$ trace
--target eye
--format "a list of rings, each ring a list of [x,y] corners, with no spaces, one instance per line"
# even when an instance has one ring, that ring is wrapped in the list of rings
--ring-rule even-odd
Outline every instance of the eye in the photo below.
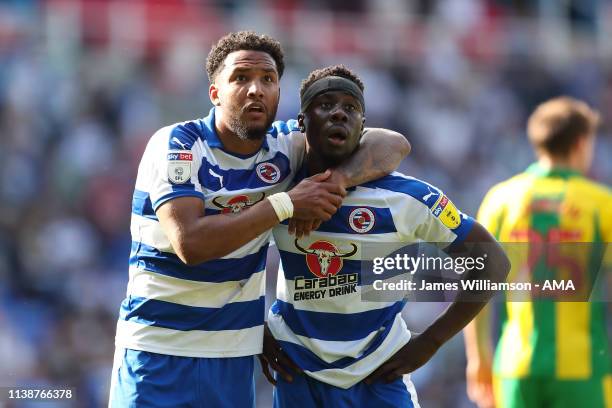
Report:
[[[239,74],[235,76],[235,80],[240,82],[245,81],[246,81],[247,78],[246,75],[242,74]]]
[[[350,112],[354,112],[358,109],[357,108],[355,105],[351,104],[346,104],[345,107],[346,110]]]
[[[264,75],[264,81],[269,83],[273,83],[274,82],[274,78],[270,75],[266,75],[265,77]]]
[[[326,110],[327,110],[331,109],[332,105],[330,102],[321,102],[320,107]]]

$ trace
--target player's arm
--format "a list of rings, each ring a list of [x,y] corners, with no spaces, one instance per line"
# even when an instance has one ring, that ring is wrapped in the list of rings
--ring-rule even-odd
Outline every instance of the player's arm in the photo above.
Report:
[[[466,380],[467,392],[469,399],[475,403],[479,408],[489,408],[494,406],[492,372],[493,348],[491,330],[492,313],[490,304],[488,304],[481,311],[463,330],[467,361],[466,372]]]
[[[329,181],[337,184],[343,188],[347,188],[380,178],[396,170],[403,159],[408,156],[411,150],[411,146],[407,139],[401,134],[387,129],[379,128],[366,128],[363,133],[359,147],[348,160],[333,170]],[[315,219],[307,221],[300,221],[293,219],[289,221],[288,232],[295,235],[299,238],[318,228],[321,223],[322,219]]]
[[[466,370],[466,384],[468,397],[480,408],[489,408],[494,406],[492,378],[493,340],[491,334],[492,312],[492,306],[488,303],[481,311],[463,330],[467,361]],[[479,209],[477,219],[489,231],[495,233],[500,230],[503,208],[500,204],[506,202],[508,198],[499,196],[504,192],[500,184],[490,190],[485,197]]]
[[[270,200],[263,200],[245,211],[235,214],[220,214],[204,216],[204,201],[197,197],[179,197],[163,203],[157,210],[156,214],[165,233],[178,257],[186,264],[193,265],[224,256],[244,245],[280,222]],[[293,205],[293,217],[300,219],[320,218],[326,221],[334,214],[346,192],[334,183],[327,182],[329,171],[304,180],[287,193]]]
[[[358,148],[346,162],[340,165],[333,171],[331,180],[339,182],[344,188],[355,186],[370,181],[380,178],[396,170],[403,159],[408,156],[411,150],[411,146],[407,139],[401,134],[391,130],[380,128],[365,128]]]
[[[495,293],[491,292],[479,293],[476,299],[472,293],[460,291],[452,304],[420,335],[414,335],[409,342],[390,359],[376,370],[367,378],[371,382],[381,378],[386,381],[391,382],[405,374],[413,371],[425,364],[433,355],[439,347],[464,328],[480,311]],[[453,245],[445,251],[450,255],[457,253],[474,258],[485,257],[486,261],[482,270],[475,268],[465,274],[464,279],[488,279],[494,282],[503,282],[506,278],[510,268],[510,263],[502,248],[486,229],[475,221],[473,226],[463,242],[466,246],[461,244]],[[470,249],[465,254],[467,246]]]

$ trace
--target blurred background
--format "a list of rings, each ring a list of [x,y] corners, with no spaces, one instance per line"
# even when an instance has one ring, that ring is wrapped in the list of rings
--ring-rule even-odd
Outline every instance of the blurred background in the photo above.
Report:
[[[100,407],[106,404],[112,362],[115,323],[127,283],[131,197],[137,166],[147,140],[157,128],[176,122],[206,116],[211,106],[204,64],[211,45],[225,33],[248,28],[274,36],[284,45],[287,65],[277,119],[290,119],[299,112],[298,83],[313,69],[342,62],[358,72],[366,84],[367,125],[391,128],[407,135],[414,149],[399,170],[440,186],[463,211],[474,215],[487,188],[525,168],[534,159],[525,136],[525,119],[537,103],[563,93],[584,99],[601,111],[603,118],[592,177],[609,185],[612,181],[612,2],[608,0],[340,0],[336,1],[268,0],[171,1],[167,0],[87,1],[0,0],[0,387],[31,384],[77,388],[78,401],[71,406]],[[463,343],[458,335],[413,377],[423,407],[471,407],[465,393]],[[405,316],[410,328],[423,329],[444,305],[419,303],[407,306]],[[258,379],[258,407],[271,406],[271,389],[261,375]],[[269,257],[269,300],[273,299],[277,257],[272,248]]]

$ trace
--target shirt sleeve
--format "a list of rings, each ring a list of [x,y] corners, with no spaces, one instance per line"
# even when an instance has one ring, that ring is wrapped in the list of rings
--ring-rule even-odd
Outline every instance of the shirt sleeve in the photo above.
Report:
[[[204,199],[201,186],[198,180],[198,172],[202,162],[203,155],[201,146],[197,141],[197,137],[183,130],[179,126],[161,129],[154,135],[145,153],[148,165],[143,167],[148,174],[144,175],[150,180],[150,194],[152,205],[155,211],[165,202],[178,197],[192,196]]]
[[[404,190],[409,196],[403,196],[403,202],[396,206],[399,210],[395,215],[398,232],[402,235],[404,240],[420,240],[433,243],[447,243],[462,242],[466,238],[474,223],[474,219],[459,211],[450,199],[440,190],[433,186],[423,182],[414,180],[406,182],[407,186]]]
[[[429,208],[422,222],[417,225],[416,234],[426,242],[447,242],[452,243],[464,241],[471,229],[475,220],[458,210],[451,200],[440,190],[440,199],[435,203],[433,207]]]

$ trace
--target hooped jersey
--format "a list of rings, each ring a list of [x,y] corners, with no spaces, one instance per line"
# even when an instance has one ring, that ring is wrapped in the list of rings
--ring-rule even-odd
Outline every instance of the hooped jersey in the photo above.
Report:
[[[244,211],[268,195],[286,190],[294,177],[296,168],[300,168],[304,153],[304,138],[291,134],[297,131],[297,121],[275,122],[267,132],[261,149],[251,156],[237,155],[225,151],[215,129],[214,107],[206,118],[177,124],[163,128],[154,134],[147,146],[140,164],[133,198],[131,226],[132,244],[129,265],[129,280],[126,297],[121,306],[116,338],[116,346],[170,355],[197,357],[235,357],[261,353],[265,312],[265,264],[270,232],[266,232],[224,257],[188,267],[176,255],[156,216],[156,210],[167,201],[180,197],[197,197],[205,202],[205,216]],[[222,235],[209,240],[224,240]]]
[[[320,381],[343,388],[348,388],[365,378],[409,341],[410,332],[400,314],[406,301],[375,302],[362,300],[361,294],[365,286],[361,272],[361,264],[369,255],[362,249],[370,243],[384,243],[394,250],[415,242],[451,243],[465,239],[474,221],[458,211],[450,200],[438,188],[419,180],[397,172],[351,189],[336,214],[307,237],[296,240],[295,236],[289,235],[287,225],[281,223],[272,231],[282,259],[277,284],[277,298],[268,315],[268,325],[283,349],[306,374]]]

